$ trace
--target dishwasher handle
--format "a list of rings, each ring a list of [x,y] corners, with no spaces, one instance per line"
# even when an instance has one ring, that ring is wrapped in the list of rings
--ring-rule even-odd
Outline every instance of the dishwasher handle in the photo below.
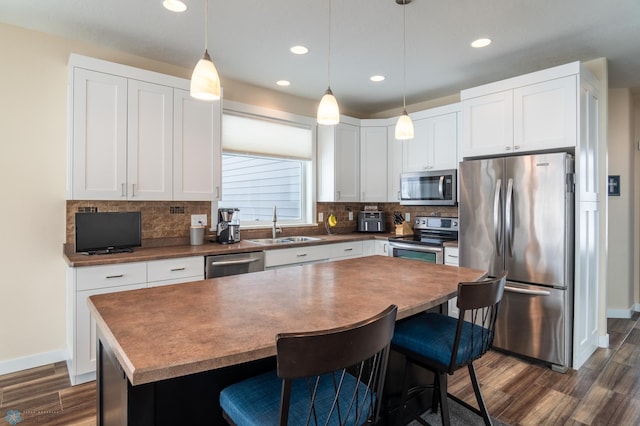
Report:
[[[213,266],[222,266],[239,265],[248,264],[259,261],[261,259],[257,258],[249,258],[245,259],[234,260],[218,261],[212,261],[211,264]]]

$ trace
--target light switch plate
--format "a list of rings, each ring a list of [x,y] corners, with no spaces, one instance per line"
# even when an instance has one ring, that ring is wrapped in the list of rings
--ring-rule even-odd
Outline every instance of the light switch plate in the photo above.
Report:
[[[207,215],[205,214],[194,214],[192,215],[191,216],[191,226],[206,226],[207,224]]]
[[[405,220],[406,222],[410,222],[411,221],[410,217],[410,215],[411,217],[410,212],[405,212]]]
[[[348,213],[348,220],[351,221],[353,220],[353,213],[354,212],[350,211]]]
[[[319,212],[318,215],[318,222],[323,222],[324,220],[324,216],[323,212]]]

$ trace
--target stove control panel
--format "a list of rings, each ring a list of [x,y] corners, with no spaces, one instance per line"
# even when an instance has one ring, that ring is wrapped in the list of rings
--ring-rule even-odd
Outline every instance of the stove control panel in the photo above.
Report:
[[[458,218],[450,217],[446,217],[416,216],[414,223],[414,229],[419,230],[427,229],[442,230],[458,231]]]

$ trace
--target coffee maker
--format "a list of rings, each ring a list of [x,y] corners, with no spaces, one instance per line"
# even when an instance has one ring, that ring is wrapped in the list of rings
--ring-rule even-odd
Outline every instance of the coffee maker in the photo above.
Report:
[[[235,208],[218,208],[217,240],[219,243],[226,244],[236,243],[240,241],[240,226],[238,214],[239,209]]]

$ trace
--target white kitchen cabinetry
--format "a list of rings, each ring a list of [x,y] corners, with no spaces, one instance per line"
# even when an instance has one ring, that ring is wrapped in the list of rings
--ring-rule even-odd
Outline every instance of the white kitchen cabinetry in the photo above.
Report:
[[[173,150],[173,200],[199,201],[220,200],[221,182],[221,138],[220,134],[221,124],[221,110],[219,102],[205,102],[192,98],[188,90],[174,89],[174,127]]]
[[[388,159],[387,202],[400,202],[400,176],[403,170],[403,141],[395,140],[395,124],[387,126],[387,137],[388,141],[387,154]]]
[[[331,257],[331,250],[330,245],[309,245],[307,246],[295,247],[282,249],[270,250],[265,250],[265,269],[272,269],[287,266],[291,266],[326,261]]]
[[[414,120],[414,129],[415,135],[413,139],[403,141],[403,172],[457,169],[457,112],[445,114]]]
[[[167,259],[152,261],[147,262],[147,279],[148,287],[151,287],[181,283],[200,280],[204,279],[204,258],[201,256],[186,257]]]
[[[361,194],[360,201],[365,202],[386,202],[387,198],[387,181],[388,177],[387,170],[388,165],[387,152],[387,126],[376,126],[374,127],[361,127],[360,132],[360,188]]]
[[[130,79],[128,83],[128,120],[127,155],[126,159],[127,169],[127,179],[121,183],[122,188],[127,188],[120,194],[130,200],[172,200],[173,99],[173,91],[171,87]]]
[[[355,258],[364,256],[363,247],[363,241],[351,241],[353,242],[348,242],[332,244],[330,245],[331,255],[331,260],[339,260],[351,258]]]
[[[67,343],[69,354],[68,368],[72,386],[95,379],[96,361],[96,337],[95,322],[91,316],[87,303],[87,298],[96,295],[200,280],[204,279],[204,256],[192,256],[145,262],[135,262],[74,268],[67,268]]]
[[[359,123],[353,124],[342,122],[335,126],[318,126],[317,151],[317,199],[321,202],[358,202],[360,198],[360,164]]]
[[[461,148],[463,157],[473,157],[575,147],[577,142],[577,113],[578,109],[577,76],[579,72],[579,62],[565,65],[462,91],[462,139]]]
[[[458,247],[444,247],[444,261],[445,265],[455,266],[459,266],[458,255],[459,251]],[[457,296],[448,301],[448,315],[457,318],[459,314],[459,310],[457,306]]]
[[[70,97],[68,199],[92,200],[217,200],[220,194],[221,152],[220,102],[206,102],[187,99],[189,82],[183,79],[77,55],[72,55],[69,63],[70,75]]]
[[[383,255],[385,256],[389,254],[387,252],[388,248],[388,240],[384,239],[385,240],[381,240],[375,239],[377,240],[366,240],[362,241],[363,245],[363,256]]]

